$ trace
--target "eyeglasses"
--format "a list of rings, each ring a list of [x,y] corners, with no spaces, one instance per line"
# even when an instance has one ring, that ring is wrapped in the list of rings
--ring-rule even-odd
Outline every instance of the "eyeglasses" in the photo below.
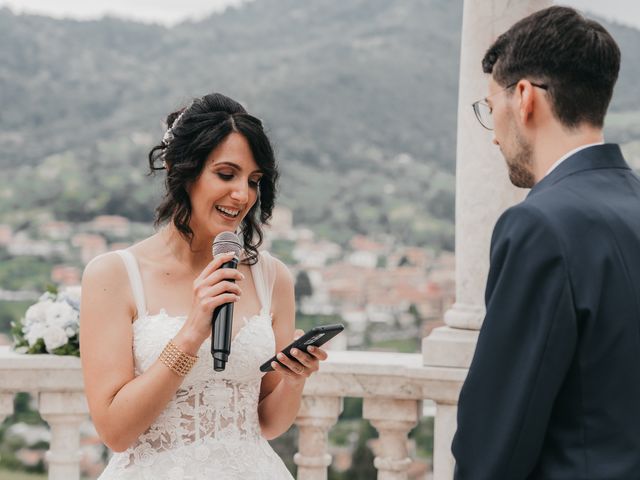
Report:
[[[473,103],[472,106],[477,119],[483,127],[489,130],[493,130],[494,126],[492,112],[492,107],[488,104],[487,100],[489,97],[497,95],[504,92],[517,85],[519,80],[504,88],[504,89],[480,100]],[[548,90],[548,86],[543,84],[530,83],[534,87],[540,88],[544,90]]]

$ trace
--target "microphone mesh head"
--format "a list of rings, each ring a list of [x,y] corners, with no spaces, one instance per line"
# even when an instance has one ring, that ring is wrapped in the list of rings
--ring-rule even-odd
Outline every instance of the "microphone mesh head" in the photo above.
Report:
[[[214,256],[230,252],[234,252],[238,258],[241,250],[242,250],[242,246],[240,240],[236,234],[232,232],[226,231],[222,232],[215,237],[212,247],[212,252]]]

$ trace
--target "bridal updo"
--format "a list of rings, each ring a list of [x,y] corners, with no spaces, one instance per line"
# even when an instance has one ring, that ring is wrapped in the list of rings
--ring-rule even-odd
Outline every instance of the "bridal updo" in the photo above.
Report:
[[[166,169],[165,191],[162,201],[156,209],[155,226],[171,221],[183,237],[191,243],[194,234],[189,225],[191,217],[191,205],[187,189],[200,175],[210,153],[232,132],[242,134],[248,142],[255,161],[263,174],[259,184],[257,201],[242,221],[241,232],[248,263],[253,264],[257,261],[258,249],[263,240],[262,224],[267,224],[272,215],[276,193],[278,171],[272,146],[259,119],[251,115],[237,102],[219,93],[213,93],[194,100],[187,106],[169,114],[166,119],[167,129],[161,143],[152,148],[148,156],[151,173]]]

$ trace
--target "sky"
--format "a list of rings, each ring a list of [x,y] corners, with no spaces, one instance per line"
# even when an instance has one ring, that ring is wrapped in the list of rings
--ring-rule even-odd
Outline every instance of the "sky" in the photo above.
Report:
[[[167,25],[172,25],[184,20],[202,18],[214,12],[222,10],[228,6],[238,5],[248,0],[0,0],[0,6],[7,6],[17,13],[24,12],[42,14],[55,17],[69,17],[81,19],[92,19],[101,17],[106,14],[146,22],[161,23]]]
[[[161,23],[167,25],[171,25],[187,19],[196,19],[201,18],[215,11],[219,11],[230,5],[237,5],[245,1],[261,1],[259,0],[0,0],[0,6],[8,6],[15,12],[27,12],[38,13],[58,17],[70,17],[82,19],[93,18],[98,18],[106,14],[147,22]],[[636,27],[640,29],[640,0],[560,0],[555,3],[572,6],[581,10],[594,13],[605,18]]]

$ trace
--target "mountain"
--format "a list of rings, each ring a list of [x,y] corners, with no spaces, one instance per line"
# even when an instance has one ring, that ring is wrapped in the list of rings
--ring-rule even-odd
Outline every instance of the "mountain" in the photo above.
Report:
[[[292,207],[296,221],[309,224],[321,234],[344,242],[354,233],[390,233],[406,243],[452,248],[457,85],[462,2],[435,0],[317,0],[259,0],[197,22],[187,22],[170,28],[108,18],[97,21],[57,20],[35,15],[14,15],[9,9],[0,10],[0,168],[9,173],[0,183],[4,193],[0,208],[0,221],[21,222],[45,211],[60,218],[81,220],[99,213],[120,213],[137,220],[150,221],[162,181],[145,178],[146,152],[162,138],[162,121],[167,113],[194,97],[217,90],[239,100],[264,121],[274,141],[282,171],[281,203]],[[623,49],[623,70],[611,110],[624,113],[640,111],[635,79],[640,75],[639,30],[607,24]],[[638,129],[623,125],[612,133],[624,140],[637,137]]]

